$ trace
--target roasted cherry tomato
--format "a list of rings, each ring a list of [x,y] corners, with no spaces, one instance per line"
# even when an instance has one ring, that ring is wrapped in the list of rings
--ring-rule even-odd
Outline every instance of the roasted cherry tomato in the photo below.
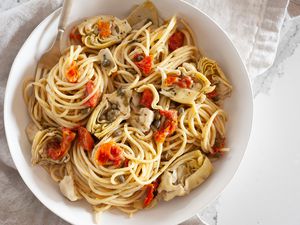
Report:
[[[163,116],[165,116],[165,120],[161,127],[160,127],[158,131],[155,132],[154,137],[155,141],[158,143],[162,143],[164,142],[166,137],[172,134],[173,134],[177,127],[178,119],[177,111],[175,110],[160,110],[159,113]]]
[[[141,71],[145,76],[149,75],[152,69],[152,61],[153,59],[151,55],[150,56],[146,56],[143,54],[136,54],[133,59],[133,60],[136,65]]]
[[[69,129],[67,128],[62,128],[62,138],[60,142],[58,139],[54,139],[53,141],[48,142],[46,147],[48,156],[52,159],[55,160],[57,160],[63,157],[69,149],[71,146],[72,142],[75,138],[76,134]]]
[[[98,102],[100,94],[100,91],[96,91],[96,93],[86,102],[83,104],[85,105],[92,108],[96,106]],[[89,80],[91,81],[88,81],[86,85],[85,96],[87,96],[92,93],[95,88],[93,81]]]
[[[53,140],[47,143],[46,147],[47,151],[47,154],[51,159],[56,160],[57,160],[63,156],[63,150],[62,152],[60,142],[57,138],[56,140]]]
[[[146,193],[147,191],[146,198],[144,200],[144,207],[145,207],[149,206],[152,201],[156,195],[157,190],[158,186],[159,185],[157,181],[154,181],[153,183],[146,185],[146,190],[147,188]]]
[[[129,163],[129,159],[128,161],[127,157],[124,161],[124,165],[123,163],[124,167],[128,167]]]
[[[184,36],[183,32],[179,31],[176,31],[174,34],[173,33],[169,39],[169,44],[168,42],[169,50],[172,51],[173,51],[183,46],[184,40]]]
[[[74,27],[71,31],[69,36],[70,40],[75,42],[77,43],[81,43],[81,39],[82,37],[77,28],[78,27]]]
[[[99,146],[99,147],[95,155],[96,159],[95,157],[96,160],[99,164],[100,165],[112,164],[118,167],[121,165],[122,159],[121,157],[122,153],[122,149],[121,149],[117,146],[115,142],[111,141],[112,142],[105,143]]]
[[[167,77],[164,82],[166,86],[170,86],[177,82],[177,81],[179,77],[177,75],[173,74],[169,74],[168,76],[167,74]]]
[[[79,127],[78,129],[78,133],[79,143],[82,147],[83,149],[87,151],[91,151],[94,147],[94,141],[92,136],[87,129],[83,127]]]
[[[178,76],[174,74],[169,74],[165,80],[166,81],[164,81],[167,86],[176,85],[180,87],[181,88],[191,88],[193,83],[193,81],[191,77],[187,76]]]
[[[110,36],[111,34],[111,27],[110,22],[106,21],[99,20],[98,23],[98,27],[99,35],[101,38],[105,38]]]
[[[70,129],[66,128],[62,128],[62,138],[61,147],[63,152],[64,152],[68,151],[70,147],[72,142],[75,138],[76,137],[76,133],[72,132]]]
[[[140,101],[140,105],[144,106],[148,108],[151,108],[151,104],[152,104],[154,98],[153,95],[152,91],[149,89],[145,89],[142,94]]]
[[[217,135],[214,146],[212,147],[213,151],[212,153],[213,155],[221,152],[221,149],[224,148],[225,144],[225,139],[224,137],[220,137],[220,135]]]
[[[69,82],[73,83],[77,82],[79,75],[78,69],[77,65],[75,61],[72,61],[71,65],[68,69],[66,73],[66,77]]]
[[[207,94],[207,98],[214,100],[212,101],[217,101],[218,99],[218,94],[215,88],[212,92],[208,93]]]

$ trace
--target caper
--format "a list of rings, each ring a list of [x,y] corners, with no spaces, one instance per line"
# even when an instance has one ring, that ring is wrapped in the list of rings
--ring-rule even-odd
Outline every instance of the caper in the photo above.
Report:
[[[138,60],[138,62],[144,59],[144,56],[140,54],[139,55],[138,54],[136,58],[135,58],[137,62]]]
[[[117,34],[118,32],[119,34],[120,30],[118,26],[117,26],[114,27]]]
[[[155,120],[153,123],[154,126],[158,129],[159,128],[161,123],[160,120]]]
[[[211,99],[215,102],[216,102],[220,100],[218,96],[216,96]]]
[[[155,120],[159,120],[161,117],[160,113],[157,111],[155,113],[155,118],[154,116]]]
[[[98,27],[95,27],[93,33],[96,35],[100,34],[99,33]]]
[[[122,135],[122,131],[121,130],[117,130],[113,133],[115,134],[113,135],[117,137]]]
[[[128,71],[127,72],[131,73],[132,74],[136,74],[136,71],[134,69],[130,68],[126,70]]]
[[[84,114],[88,114],[90,112],[90,108],[86,108],[84,109],[83,109],[80,111]]]
[[[100,116],[100,120],[106,120],[106,118],[105,114],[103,114]]]
[[[168,152],[166,151],[161,154],[161,159],[164,160],[168,160]]]
[[[106,67],[110,66],[111,62],[111,61],[106,58],[104,58],[102,62],[102,66]]]
[[[123,88],[118,88],[117,91],[117,95],[119,96],[123,96],[125,93]]]
[[[184,113],[184,111],[185,111],[183,107],[180,107],[178,110],[179,115],[180,114]]]
[[[125,177],[122,175],[120,175],[117,177],[120,183],[124,183],[125,181]]]
[[[114,121],[120,113],[120,111],[116,109],[114,109],[110,110],[107,114],[107,119],[110,121]]]
[[[116,109],[113,109],[108,113],[114,115],[119,115],[120,113],[120,111]]]
[[[113,109],[117,109],[118,108],[117,104],[113,104],[112,102],[111,107]]]
[[[176,108],[178,104],[175,102],[171,101],[169,108],[174,109]],[[176,95],[176,92],[173,94]]]

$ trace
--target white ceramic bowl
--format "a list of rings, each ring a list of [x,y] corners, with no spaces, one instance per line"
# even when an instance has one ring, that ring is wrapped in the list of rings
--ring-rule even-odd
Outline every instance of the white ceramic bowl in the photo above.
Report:
[[[174,13],[185,19],[191,26],[196,36],[198,46],[207,56],[217,60],[233,84],[233,94],[227,101],[225,107],[229,117],[227,128],[227,142],[232,151],[215,163],[215,169],[213,174],[205,183],[185,197],[179,197],[169,202],[160,202],[157,207],[139,212],[132,218],[114,211],[105,212],[101,218],[102,224],[143,225],[175,224],[184,221],[198,212],[218,196],[236,172],[246,148],[250,133],[252,121],[252,94],[250,84],[246,70],[234,46],[224,31],[205,14],[185,2],[177,0],[153,0],[162,18],[170,18]],[[41,202],[60,217],[73,224],[94,224],[91,208],[84,202],[69,202],[60,193],[58,187],[41,167],[32,167],[30,162],[31,156],[31,147],[26,137],[24,130],[29,120],[22,96],[22,84],[25,79],[33,75],[37,60],[44,51],[48,48],[56,33],[59,11],[55,11],[44,20],[31,34],[20,50],[13,64],[7,84],[4,108],[4,116],[6,135],[12,157],[21,176],[26,184]],[[87,1],[79,0],[73,4],[70,22],[86,17],[102,14],[109,14],[124,18],[130,11],[133,5],[142,1],[136,0],[128,0],[124,1],[114,0],[91,0]]]

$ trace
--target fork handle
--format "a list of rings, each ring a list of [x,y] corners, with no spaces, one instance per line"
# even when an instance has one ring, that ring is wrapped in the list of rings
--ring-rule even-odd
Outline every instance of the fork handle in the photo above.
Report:
[[[70,13],[73,0],[64,0],[62,8],[60,17],[58,26],[58,30],[61,31],[58,33],[63,33],[65,30],[67,23],[67,19]]]

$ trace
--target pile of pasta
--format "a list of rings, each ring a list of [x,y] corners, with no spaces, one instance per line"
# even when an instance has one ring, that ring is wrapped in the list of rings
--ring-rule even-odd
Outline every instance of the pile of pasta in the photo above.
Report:
[[[74,27],[70,35],[70,46],[62,55],[59,61],[50,71],[38,70],[35,79],[25,84],[24,96],[32,122],[26,128],[27,135],[32,144],[32,163],[40,165],[47,170],[54,181],[58,182],[62,194],[71,201],[84,199],[93,206],[94,212],[102,212],[111,208],[116,208],[131,215],[138,210],[154,206],[161,200],[169,201],[175,197],[185,195],[205,181],[213,171],[211,160],[220,156],[229,149],[225,145],[225,125],[227,117],[222,107],[224,99],[230,95],[232,88],[228,80],[216,62],[201,55],[195,44],[192,31],[188,25],[181,19],[174,17],[167,21],[160,21],[156,11],[151,11],[147,2],[133,11],[127,19],[122,20],[113,16],[100,16],[89,19]]]

